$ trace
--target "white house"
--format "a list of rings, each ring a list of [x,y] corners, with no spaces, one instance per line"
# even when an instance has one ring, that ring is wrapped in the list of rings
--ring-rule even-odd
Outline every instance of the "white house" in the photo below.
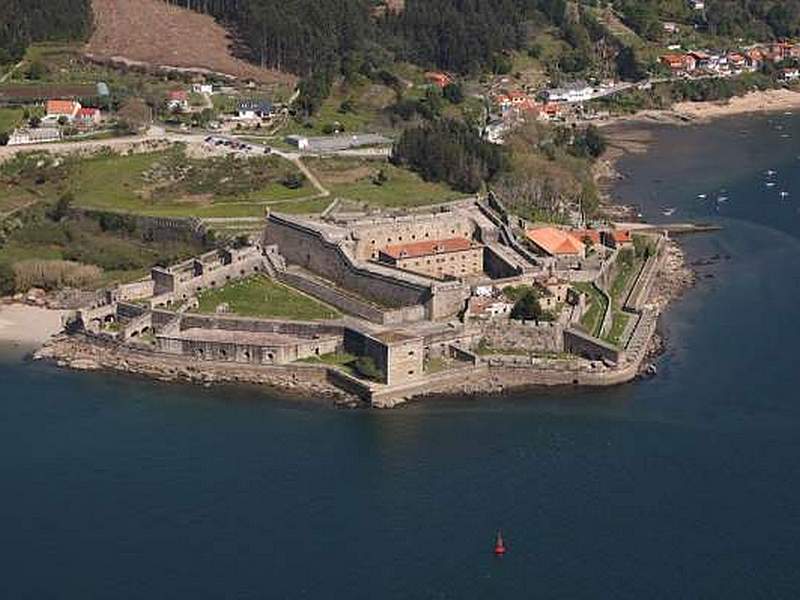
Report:
[[[800,77],[800,69],[793,67],[781,69],[780,78],[784,81],[797,81]]]
[[[245,120],[250,120],[261,119],[269,117],[274,113],[274,107],[271,102],[264,100],[247,100],[239,103],[237,109],[237,118]]]
[[[192,84],[192,92],[199,94],[209,94],[209,95],[213,93],[213,88],[212,84],[200,83]]]
[[[183,90],[175,90],[168,93],[166,104],[168,109],[174,111],[176,110],[181,111],[185,111],[189,109],[188,93]]]
[[[593,98],[595,94],[595,89],[583,81],[577,81],[564,85],[563,87],[550,89],[545,92],[548,102],[559,102],[574,103],[587,101]]]

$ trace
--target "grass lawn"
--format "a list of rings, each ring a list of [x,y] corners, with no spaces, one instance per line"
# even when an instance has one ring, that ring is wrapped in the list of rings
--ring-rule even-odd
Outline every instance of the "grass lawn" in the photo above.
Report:
[[[336,367],[354,376],[358,375],[354,365],[357,359],[355,355],[344,353],[330,353],[322,355],[310,357],[298,360],[297,362],[326,365]]]
[[[617,259],[619,267],[616,275],[613,281],[609,292],[615,305],[620,307],[625,300],[624,296],[628,289],[629,285],[632,280],[641,269],[643,260],[635,256],[633,249],[621,251]]]
[[[5,132],[10,133],[22,121],[23,111],[21,108],[0,108],[0,133]]]
[[[426,182],[413,172],[397,167],[386,162],[357,159],[326,158],[322,159],[309,159],[305,161],[326,188],[330,190],[332,197],[338,197],[349,201],[387,208],[409,208],[430,205],[463,198],[465,194],[451,189],[445,185]],[[376,185],[372,180],[379,170],[383,170],[387,178],[383,185]]]
[[[331,319],[340,316],[336,310],[316,300],[289,287],[261,276],[254,276],[230,284],[220,289],[203,292],[199,297],[199,312],[209,314],[215,313],[217,306],[223,303],[228,303],[230,313],[242,316],[262,318],[283,318],[305,320]]]
[[[330,95],[323,103],[313,118],[300,123],[290,119],[280,134],[326,135],[331,133],[325,129],[335,123],[341,124],[345,133],[371,131],[385,129],[387,125],[383,122],[382,111],[396,100],[394,92],[388,87],[364,80],[354,84],[346,85],[340,82],[334,85]],[[344,103],[348,110],[342,110]]]
[[[634,250],[623,250],[618,257],[618,271],[611,285],[610,293],[613,311],[611,328],[605,337],[606,341],[618,345],[628,323],[629,316],[621,310],[631,283],[641,269],[643,261],[635,255]]]
[[[581,318],[581,324],[590,334],[595,336],[599,335],[603,317],[606,307],[606,301],[604,296],[589,282],[576,282],[572,285],[579,291],[587,294],[589,305],[588,309]]]
[[[621,338],[624,333],[628,323],[630,316],[622,311],[615,310],[612,317],[612,325],[606,337],[605,336],[606,341],[615,345],[619,345]]]
[[[160,216],[228,217],[259,216],[264,214],[266,204],[271,202],[306,198],[315,192],[308,184],[298,189],[288,189],[279,181],[287,172],[295,170],[294,166],[276,157],[255,157],[239,160],[226,157],[203,160],[187,159],[179,147],[163,151],[126,156],[114,155],[96,157],[77,163],[70,181],[78,205],[92,208]]]

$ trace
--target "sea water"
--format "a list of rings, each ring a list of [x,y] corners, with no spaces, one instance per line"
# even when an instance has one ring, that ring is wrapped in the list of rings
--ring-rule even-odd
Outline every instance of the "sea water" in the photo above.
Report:
[[[727,120],[703,127],[659,128],[650,153],[621,161],[626,178],[616,189],[622,201],[637,202],[650,220],[702,220],[722,225],[723,231],[684,239],[689,260],[698,263],[699,282],[662,320],[669,345],[656,378],[606,390],[533,391],[500,397],[421,401],[393,411],[335,410],[323,404],[276,398],[255,387],[205,389],[110,375],[73,373],[42,364],[5,360],[0,367],[0,595],[4,598],[706,598],[797,597],[800,593],[798,538],[800,531],[800,321],[800,118],[781,115]],[[492,556],[496,530],[502,529],[509,549],[503,559]]]

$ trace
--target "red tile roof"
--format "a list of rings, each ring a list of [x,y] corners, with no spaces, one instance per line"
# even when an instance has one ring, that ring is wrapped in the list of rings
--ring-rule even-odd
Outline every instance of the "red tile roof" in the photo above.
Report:
[[[46,113],[49,115],[55,114],[62,115],[75,115],[80,108],[80,104],[74,101],[68,100],[48,100],[46,104]]]
[[[92,118],[100,112],[98,108],[88,108],[84,107],[86,108],[81,108],[78,112],[76,116],[80,118]]]
[[[632,239],[630,230],[624,230],[617,229],[609,231],[613,240],[617,243],[628,243],[632,241]]]
[[[579,255],[583,253],[584,245],[574,233],[561,229],[553,227],[543,227],[539,228],[531,229],[526,232],[527,237],[535,244],[551,255]]]
[[[389,246],[382,250],[383,253],[395,259],[408,258],[413,258],[451,252],[464,251],[478,246],[471,241],[465,238],[450,238],[439,240],[429,240]]]
[[[440,87],[445,87],[453,82],[453,78],[449,75],[445,73],[439,72],[431,72],[425,72],[425,77],[427,81],[431,82]]]
[[[175,91],[170,91],[168,95],[169,100],[183,101],[188,100],[188,92],[181,90]]]
[[[571,233],[576,236],[582,242],[588,238],[594,244],[600,245],[601,239],[599,230],[590,229],[585,229],[581,230],[572,230]]]

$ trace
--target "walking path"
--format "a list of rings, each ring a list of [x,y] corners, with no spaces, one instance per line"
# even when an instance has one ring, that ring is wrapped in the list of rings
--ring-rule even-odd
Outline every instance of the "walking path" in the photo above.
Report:
[[[22,60],[17,63],[11,68],[5,74],[0,77],[0,83],[4,83],[24,64],[24,60]]]

